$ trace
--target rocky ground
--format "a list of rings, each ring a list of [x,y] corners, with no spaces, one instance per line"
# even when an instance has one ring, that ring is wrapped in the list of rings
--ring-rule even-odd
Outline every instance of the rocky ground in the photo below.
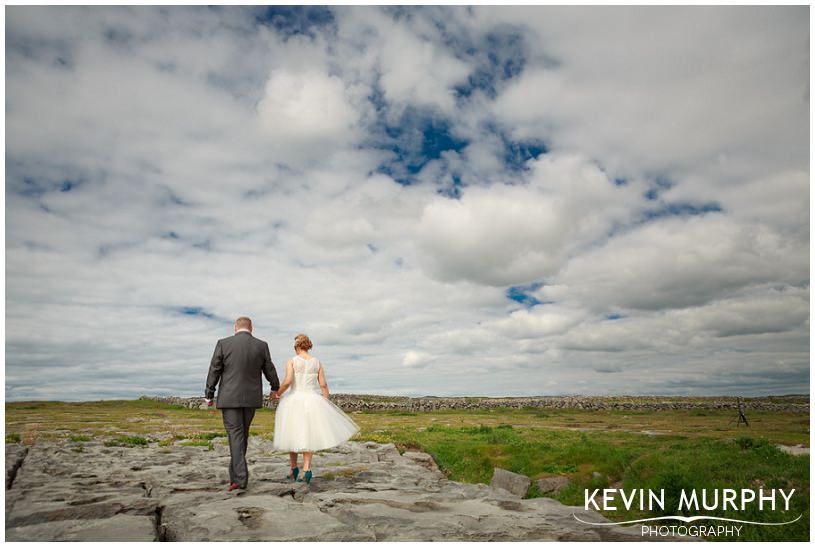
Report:
[[[143,448],[107,447],[100,441],[6,446],[6,541],[199,541],[222,540],[310,541],[493,540],[641,540],[639,527],[593,526],[577,522],[574,515],[585,521],[608,523],[600,514],[564,505],[550,498],[524,499],[501,488],[447,481],[427,454],[407,451],[402,456],[393,445],[351,442],[315,455],[313,465],[315,477],[310,485],[287,482],[287,455],[271,451],[271,442],[251,437],[249,446],[250,480],[247,490],[227,493],[228,448],[220,438],[213,440],[213,447],[152,444]]]

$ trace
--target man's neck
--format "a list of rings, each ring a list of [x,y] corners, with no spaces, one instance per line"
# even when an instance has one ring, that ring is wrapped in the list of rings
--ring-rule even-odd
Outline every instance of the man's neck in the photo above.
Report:
[[[240,332],[246,332],[251,334],[251,331],[248,329],[239,329],[234,333],[236,334]]]

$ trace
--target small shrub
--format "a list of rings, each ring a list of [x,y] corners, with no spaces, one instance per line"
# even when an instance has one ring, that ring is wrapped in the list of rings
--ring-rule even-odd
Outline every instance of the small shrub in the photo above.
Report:
[[[355,469],[347,469],[331,472],[321,473],[320,477],[327,480],[335,480],[341,477],[351,477],[361,470]]]
[[[542,469],[545,472],[550,474],[561,475],[571,473],[575,473],[577,470],[577,466],[574,464],[560,464],[550,463],[543,466]]]
[[[654,512],[661,515],[670,515],[679,505],[680,495],[683,490],[688,492],[694,489],[694,483],[692,478],[686,476],[680,472],[671,470],[661,473],[656,482],[665,492],[666,505],[665,509],[655,508]],[[683,513],[687,515],[689,512],[687,508],[683,508]]]
[[[214,447],[211,441],[204,439],[196,439],[194,440],[188,440],[181,443],[182,446],[203,446],[208,448],[208,450],[213,450]]]
[[[138,436],[121,436],[107,441],[103,444],[107,447],[146,447],[150,444],[146,438]]]
[[[84,435],[70,435],[69,440],[73,442],[82,443],[91,441],[91,437]]]
[[[5,439],[7,444],[8,443],[19,443],[21,442],[21,438],[19,434],[15,433],[11,433],[6,435]]]
[[[211,440],[212,440],[219,437],[226,437],[226,433],[224,432],[210,432],[208,433],[203,433],[196,436],[200,439]]]
[[[746,437],[742,436],[735,439],[736,444],[743,450],[758,449],[766,448],[771,445],[769,443],[766,439],[755,439],[750,437]]]
[[[544,493],[540,491],[537,480],[533,480],[530,485],[525,496],[527,499],[531,498],[546,497]]]

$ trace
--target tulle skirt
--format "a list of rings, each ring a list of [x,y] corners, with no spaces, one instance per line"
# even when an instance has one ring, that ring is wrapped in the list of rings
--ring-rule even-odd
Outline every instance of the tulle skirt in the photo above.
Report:
[[[288,392],[281,397],[276,410],[273,446],[275,450],[283,450],[293,452],[310,452],[334,447],[350,439],[360,428],[337,406],[315,391],[299,390]]]

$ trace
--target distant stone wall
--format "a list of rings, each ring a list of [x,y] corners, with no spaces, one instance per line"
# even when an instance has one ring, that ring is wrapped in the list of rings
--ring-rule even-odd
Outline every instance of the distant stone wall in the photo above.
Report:
[[[345,411],[380,410],[421,412],[425,411],[459,409],[517,408],[608,410],[656,411],[669,410],[737,410],[737,397],[683,397],[661,396],[615,396],[611,397],[591,396],[490,397],[401,397],[374,395],[332,394],[330,399]],[[743,410],[803,413],[809,413],[809,397],[804,395],[742,398]],[[203,408],[204,397],[145,397],[141,398],[192,408]],[[273,409],[275,404],[266,400],[266,406]]]

